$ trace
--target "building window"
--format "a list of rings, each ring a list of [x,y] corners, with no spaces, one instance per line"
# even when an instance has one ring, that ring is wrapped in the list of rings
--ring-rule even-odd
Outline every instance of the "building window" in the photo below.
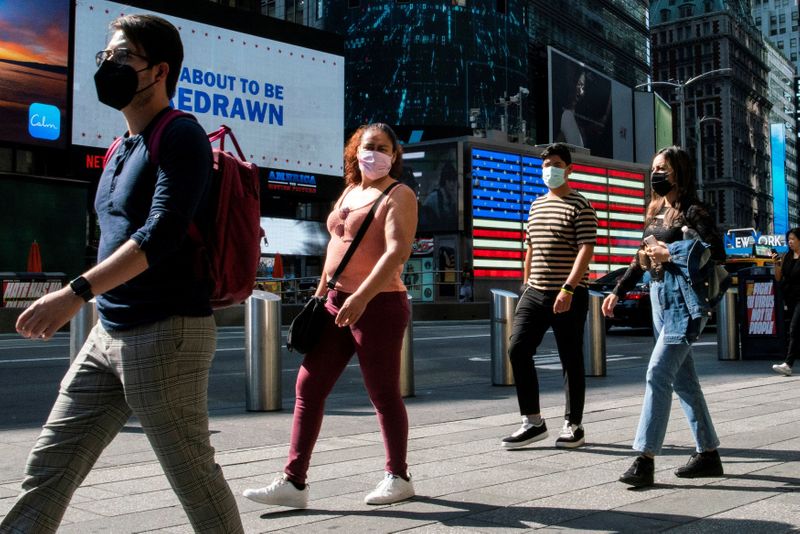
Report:
[[[262,14],[272,17],[276,17],[276,0],[262,0]]]
[[[496,11],[500,13],[505,14],[507,11],[507,1],[505,0],[496,0]]]
[[[783,50],[784,48],[784,42],[785,41],[781,40],[776,43],[778,49]]]
[[[763,19],[759,16],[755,18],[755,25],[760,27],[762,20]]]
[[[360,7],[360,0],[348,0],[348,8],[356,8]]]
[[[661,12],[661,22],[668,22],[670,18],[670,10],[668,9],[662,9]]]
[[[681,18],[689,17],[693,16],[693,10],[694,6],[690,4],[686,5],[683,5],[679,7],[679,13]]]
[[[317,0],[316,3],[316,16],[317,20],[321,19],[324,15],[324,0]]]

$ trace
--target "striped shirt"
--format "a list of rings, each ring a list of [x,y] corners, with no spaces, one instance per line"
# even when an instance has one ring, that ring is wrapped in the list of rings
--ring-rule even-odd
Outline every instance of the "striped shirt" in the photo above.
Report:
[[[558,290],[566,283],[578,253],[578,246],[584,244],[595,244],[598,224],[596,213],[586,198],[577,192],[572,191],[563,198],[547,195],[543,195],[534,200],[530,209],[525,244],[531,248],[530,275],[527,283],[540,291]],[[583,275],[580,285],[587,286],[588,270]]]

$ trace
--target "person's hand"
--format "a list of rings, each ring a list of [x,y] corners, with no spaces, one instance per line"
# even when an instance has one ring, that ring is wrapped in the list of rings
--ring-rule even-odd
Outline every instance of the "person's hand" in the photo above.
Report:
[[[781,257],[779,253],[775,251],[773,251],[771,255],[771,259],[773,260],[774,265],[780,267],[782,262],[782,261]]]
[[[553,312],[557,314],[566,312],[570,310],[573,295],[570,294],[564,291],[559,291],[554,303],[553,308]]]
[[[341,307],[335,319],[335,324],[340,327],[348,327],[356,323],[363,313],[368,302],[363,297],[353,294],[347,298]]]
[[[74,294],[69,286],[45,295],[36,301],[19,316],[16,325],[17,332],[24,337],[29,338],[46,340],[51,338],[55,332],[70,320],[80,309],[84,302],[82,298]]]
[[[611,293],[604,300],[601,308],[604,316],[609,317],[615,317],[613,312],[614,308],[620,299],[615,294]]]
[[[657,246],[646,246],[645,251],[653,263],[660,264],[670,260],[670,254],[668,248],[664,242],[659,241]]]

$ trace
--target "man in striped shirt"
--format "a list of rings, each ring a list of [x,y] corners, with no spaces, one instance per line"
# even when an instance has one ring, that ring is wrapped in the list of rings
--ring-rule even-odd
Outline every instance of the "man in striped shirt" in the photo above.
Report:
[[[552,326],[563,370],[566,399],[564,427],[556,441],[556,447],[576,448],[584,444],[584,432],[582,422],[585,394],[583,351],[584,324],[588,308],[588,268],[596,240],[597,217],[588,200],[569,186],[568,179],[572,170],[571,155],[566,145],[556,142],[542,153],[542,178],[549,191],[533,202],[530,209],[526,237],[527,249],[524,268],[524,289],[515,313],[509,351],[522,421],[521,428],[502,440],[503,448],[512,449],[526,446],[547,437],[547,427],[540,413],[538,380],[533,358],[547,330]]]

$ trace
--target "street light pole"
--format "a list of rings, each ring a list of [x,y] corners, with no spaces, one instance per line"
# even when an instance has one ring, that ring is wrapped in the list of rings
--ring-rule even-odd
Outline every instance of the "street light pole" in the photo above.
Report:
[[[695,113],[696,122],[695,123],[695,134],[697,160],[696,165],[696,185],[698,193],[703,190],[703,184],[702,169],[703,165],[702,146],[702,135],[700,130],[702,122],[707,121],[715,121],[722,123],[721,119],[715,117],[703,116],[702,118],[698,118],[697,113]]]
[[[712,75],[726,73],[733,70],[730,68],[721,68],[706,72],[693,77],[684,82],[676,81],[658,81],[648,82],[635,86],[635,89],[646,87],[651,87],[657,85],[664,85],[669,86],[676,90],[677,94],[677,98],[680,110],[680,142],[681,148],[685,148],[686,144],[685,119],[685,88],[701,79]]]

